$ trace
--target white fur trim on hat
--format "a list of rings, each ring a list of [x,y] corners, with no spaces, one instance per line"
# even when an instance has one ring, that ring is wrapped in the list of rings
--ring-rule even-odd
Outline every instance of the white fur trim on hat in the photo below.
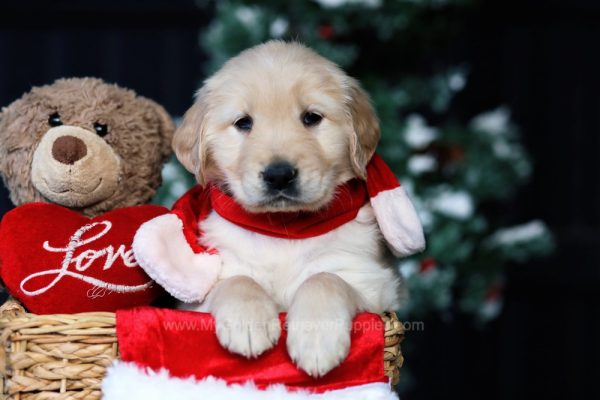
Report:
[[[370,199],[379,226],[392,252],[397,256],[408,256],[424,250],[425,246],[425,239],[421,223],[413,205],[403,187],[400,186],[393,189],[382,191]]]
[[[184,302],[193,302],[202,301],[216,281],[221,268],[221,258],[218,254],[194,253],[183,234],[183,224],[179,217],[174,214],[166,214],[155,218],[141,225],[135,235],[132,247],[138,263],[149,276],[176,298]]]
[[[229,384],[224,380],[213,377],[208,377],[198,381],[192,377],[185,379],[171,377],[165,369],[158,372],[138,367],[134,363],[117,362],[109,368],[102,384],[103,400],[129,400],[133,399],[156,400],[201,400],[205,399],[216,400],[226,399],[255,400],[371,400],[398,400],[397,396],[391,389],[389,384],[379,382],[330,391],[320,394],[314,394],[304,391],[289,392],[284,385],[273,385],[264,390],[259,389],[251,382],[243,384]]]

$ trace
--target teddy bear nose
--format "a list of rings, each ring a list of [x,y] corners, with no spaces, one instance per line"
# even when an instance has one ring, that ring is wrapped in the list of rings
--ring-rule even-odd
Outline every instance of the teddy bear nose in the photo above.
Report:
[[[52,155],[55,160],[61,163],[71,165],[84,157],[87,153],[87,148],[84,142],[79,138],[72,136],[61,136],[55,140],[52,146]]]

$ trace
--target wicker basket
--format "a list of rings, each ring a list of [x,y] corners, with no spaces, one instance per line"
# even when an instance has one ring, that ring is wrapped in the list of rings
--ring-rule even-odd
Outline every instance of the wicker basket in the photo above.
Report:
[[[114,313],[102,312],[70,314],[37,315],[24,312],[23,308],[14,300],[8,300],[0,309],[0,329],[2,342],[5,346],[0,346],[0,390],[2,398],[23,400],[70,399],[101,399],[101,383],[107,367],[118,357],[118,351]],[[385,323],[384,372],[396,384],[399,379],[399,371],[404,361],[399,347],[405,330],[394,313],[384,313],[382,317]]]

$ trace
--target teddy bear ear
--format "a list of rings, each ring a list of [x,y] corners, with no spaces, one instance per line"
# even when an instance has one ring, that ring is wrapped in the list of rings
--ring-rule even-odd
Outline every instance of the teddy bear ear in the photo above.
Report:
[[[163,161],[167,159],[172,153],[172,141],[175,129],[175,123],[165,108],[150,99],[142,98],[143,101],[148,109],[158,118],[160,126],[160,134],[162,138],[162,145],[161,149],[162,151]]]

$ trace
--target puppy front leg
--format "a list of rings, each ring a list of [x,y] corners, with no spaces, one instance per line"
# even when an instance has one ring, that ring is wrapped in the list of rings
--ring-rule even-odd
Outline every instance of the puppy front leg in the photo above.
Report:
[[[216,324],[216,334],[221,345],[232,352],[243,355],[249,358],[256,357],[276,344],[279,338],[281,330],[277,306],[261,286],[251,278],[246,276],[236,276],[220,281],[210,293],[207,299],[209,311],[213,314]]]
[[[338,276],[330,273],[318,273],[307,279],[298,289],[293,299],[287,315],[288,336],[287,341],[287,348],[290,356],[300,368],[312,376],[322,376],[341,363],[347,355],[350,347],[350,334],[353,317],[361,307],[360,297],[353,288]]]

